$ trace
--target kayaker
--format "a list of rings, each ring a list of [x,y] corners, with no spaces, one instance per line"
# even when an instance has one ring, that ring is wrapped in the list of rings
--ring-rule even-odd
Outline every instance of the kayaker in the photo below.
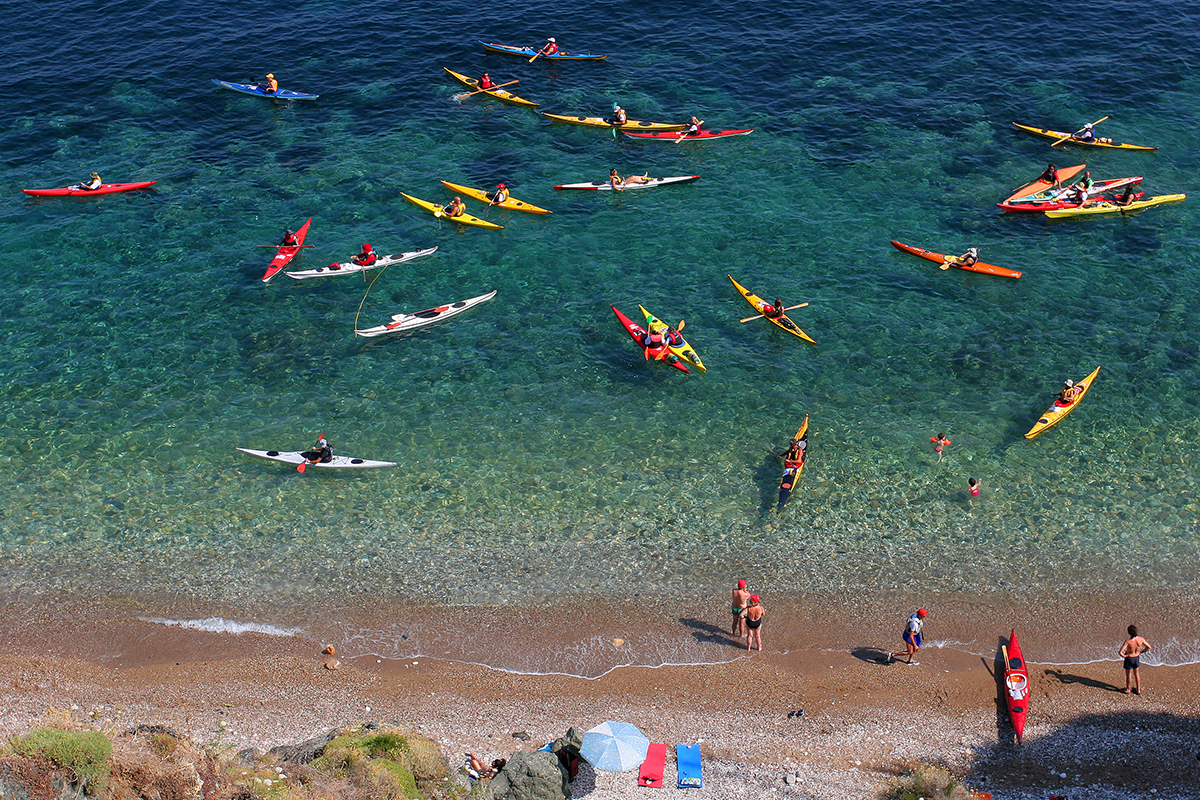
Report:
[[[765,317],[772,319],[778,319],[784,317],[785,309],[783,302],[780,298],[776,298],[774,304],[764,303],[761,309]]]
[[[928,613],[926,609],[922,608],[909,617],[902,635],[902,639],[906,644],[906,651],[889,654],[889,661],[897,660],[898,656],[903,655],[907,657],[905,663],[912,665],[918,664],[913,658],[922,645],[922,632],[923,622]]]
[[[87,191],[93,191],[98,189],[101,187],[102,183],[100,176],[95,172],[91,172],[88,181],[80,183],[78,186],[79,189]]]
[[[332,461],[333,457],[333,449],[328,443],[325,437],[321,437],[313,449],[302,454],[309,464],[324,463],[328,463]]]
[[[259,88],[267,94],[273,94],[277,92],[279,88],[279,84],[273,73],[267,73],[265,77],[265,83],[259,84]]]
[[[493,88],[495,84],[491,80],[488,72],[484,72],[478,83],[480,89],[489,89]]]
[[[665,340],[668,345],[674,347],[679,347],[683,346],[685,342],[684,338],[680,332],[676,327],[668,326],[665,330]]]
[[[945,258],[943,263],[940,268],[943,270],[948,270],[950,266],[955,265],[962,267],[971,267],[978,263],[978,249],[974,247],[970,247],[967,252],[960,256],[949,256]]]
[[[613,105],[613,112],[611,118],[607,121],[612,125],[617,126],[624,125],[628,120],[627,114],[623,108],[618,103],[614,102]]]
[[[661,331],[646,330],[641,341],[643,347],[649,350],[660,350],[666,347],[666,341]]]
[[[442,208],[443,214],[452,218],[462,216],[465,212],[466,206],[459,196],[456,196],[451,203]]]
[[[622,191],[622,188],[624,181],[618,173],[616,168],[610,169],[609,183],[612,188],[617,191]]]
[[[510,194],[504,182],[497,185],[495,192],[491,193],[490,200],[490,204],[499,204],[505,202],[510,198]]]
[[[806,453],[806,447],[807,443],[805,439],[793,439],[789,441],[788,449],[781,453],[774,454],[785,462],[785,474],[788,469],[794,470],[803,463]]]
[[[361,252],[351,258],[353,262],[361,266],[369,266],[375,263],[378,258],[377,254],[373,251],[372,246],[367,243],[363,243]]]
[[[694,136],[698,134],[704,121],[699,119],[694,115],[690,117],[688,126],[682,134],[684,136]]]
[[[550,56],[558,53],[559,48],[554,37],[549,37],[547,42],[537,53],[538,56]]]
[[[279,246],[298,246],[298,241],[295,232],[289,228],[290,229],[285,229],[285,234],[281,241]]]
[[[1072,379],[1067,379],[1056,401],[1056,405],[1063,406],[1068,406],[1075,402],[1084,391],[1084,387],[1074,385]]]
[[[1085,171],[1083,177],[1073,188],[1075,192],[1076,201],[1081,205],[1086,205],[1089,196],[1094,186],[1094,180],[1091,178],[1090,171]]]
[[[1087,123],[1081,131],[1072,135],[1077,141],[1090,142],[1095,140],[1094,123]]]
[[[1055,163],[1050,163],[1044,172],[1039,176],[1038,181],[1045,182],[1051,184],[1050,188],[1056,189],[1061,187],[1061,182],[1057,175],[1057,169]]]
[[[654,181],[649,177],[648,172],[641,175],[643,176],[632,175],[625,179],[625,185],[636,184],[645,184]]]
[[[1117,205],[1124,206],[1130,205],[1136,199],[1135,184],[1128,184],[1120,195],[1114,201]]]

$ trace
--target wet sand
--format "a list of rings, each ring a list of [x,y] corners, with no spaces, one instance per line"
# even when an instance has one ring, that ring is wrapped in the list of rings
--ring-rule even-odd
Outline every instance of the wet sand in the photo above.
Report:
[[[562,675],[521,675],[435,658],[386,659],[340,654],[341,669],[327,671],[320,641],[301,636],[231,635],[166,627],[129,617],[130,608],[43,609],[53,620],[37,621],[10,597],[0,632],[9,644],[0,661],[9,682],[0,733],[19,733],[53,707],[119,730],[136,723],[169,725],[196,738],[240,749],[294,742],[341,725],[375,719],[407,721],[439,741],[454,765],[468,749],[489,759],[542,745],[574,725],[585,729],[610,718],[636,723],[654,742],[701,742],[710,789],[718,796],[763,797],[775,789],[798,796],[836,800],[866,797],[917,762],[944,765],[999,799],[1064,795],[1104,798],[1193,797],[1200,782],[1200,666],[1144,667],[1142,697],[1125,695],[1119,661],[1060,667],[1030,664],[1032,695],[1024,744],[1014,745],[991,660],[947,647],[922,649],[919,666],[876,664],[880,649],[794,646],[787,652],[774,651],[769,627],[764,653],[736,658],[725,664],[617,668],[594,680]],[[538,639],[521,635],[525,617],[490,609],[497,647],[523,648]],[[586,774],[588,797],[620,797],[636,789],[636,775]],[[717,641],[725,635],[712,623],[704,634]]]

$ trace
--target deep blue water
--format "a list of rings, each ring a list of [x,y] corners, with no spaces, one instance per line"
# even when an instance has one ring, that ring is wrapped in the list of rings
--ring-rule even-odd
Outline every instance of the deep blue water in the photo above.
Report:
[[[1118,581],[1162,598],[1196,591],[1198,222],[1194,199],[1129,217],[1061,220],[1002,214],[993,204],[1046,167],[1087,162],[1097,178],[1144,175],[1151,195],[1192,191],[1200,158],[1197,11],[1187,4],[1110,3],[1050,11],[1043,3],[522,4],[484,9],[473,3],[50,3],[13,8],[0,71],[0,241],[9,266],[0,331],[4,402],[0,585],[16,591],[58,588],[78,596],[148,595],[286,623],[297,606],[369,591],[390,599],[492,604],[613,592],[635,575],[646,593],[703,595],[743,572],[774,592],[995,592],[1079,600]],[[438,253],[382,272],[362,308],[361,325],[497,289],[497,299],[467,315],[403,339],[366,341],[351,334],[366,285],[360,277],[260,283],[271,241],[313,217],[300,269],[347,258],[366,240],[382,253],[438,246]],[[696,113],[711,128],[757,128],[753,135],[703,144],[647,142],[548,121],[529,110],[478,96],[464,100],[442,67],[493,78],[554,113],[601,115],[619,101],[634,118],[672,122]],[[554,210],[548,218],[489,209],[503,232],[459,228],[423,214],[398,193],[444,202],[439,179],[487,187],[504,180],[519,198]],[[710,370],[690,377],[643,360],[608,308],[636,315],[638,303],[685,328]],[[248,460],[233,447],[303,449],[324,430],[340,453],[400,462],[388,472],[336,474]],[[1071,130],[1107,114],[1101,134],[1160,147],[1153,153],[1058,148],[1011,128],[1011,120]],[[772,513],[778,468],[763,444],[780,446],[809,413],[811,460],[787,510]],[[812,304],[792,316],[819,344],[813,348],[749,316],[726,274],[764,295]],[[950,271],[893,250],[889,238],[955,254],[977,245],[984,260],[1025,271],[1020,282]],[[1065,377],[1079,377],[1103,367],[1084,405],[1058,428],[1031,442],[1022,438]],[[554,184],[604,178],[609,169],[702,177],[699,182],[635,193],[554,192]],[[81,200],[28,198],[19,189],[73,184],[95,169],[108,181],[159,180],[153,191]],[[486,52],[475,40],[531,45],[553,34],[566,50],[608,53],[606,62],[534,62]],[[281,105],[216,89],[212,78],[251,82],[268,71],[319,101]],[[954,441],[938,466],[928,438],[941,431]],[[1195,657],[1196,631],[1183,631],[1177,661]],[[967,477],[982,479],[984,501],[967,507]]]

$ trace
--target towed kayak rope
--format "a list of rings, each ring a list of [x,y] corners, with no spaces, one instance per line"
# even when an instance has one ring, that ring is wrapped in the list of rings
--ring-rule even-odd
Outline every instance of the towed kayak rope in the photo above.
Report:
[[[358,321],[363,307],[371,289],[375,283],[392,264],[388,264],[378,271],[369,283],[356,313],[354,324],[354,330],[358,331]],[[363,276],[366,281],[366,274],[364,271]]]

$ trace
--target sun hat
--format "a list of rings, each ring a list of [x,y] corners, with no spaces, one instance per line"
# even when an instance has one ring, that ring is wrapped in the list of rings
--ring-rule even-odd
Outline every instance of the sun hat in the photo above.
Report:
[[[927,615],[928,611],[924,608],[920,608],[917,612],[917,616],[923,617]]]
[[[737,585],[738,589],[745,589],[747,584],[745,580],[738,580]]]
[[[759,597],[756,593],[750,597],[751,602],[760,602]]]

